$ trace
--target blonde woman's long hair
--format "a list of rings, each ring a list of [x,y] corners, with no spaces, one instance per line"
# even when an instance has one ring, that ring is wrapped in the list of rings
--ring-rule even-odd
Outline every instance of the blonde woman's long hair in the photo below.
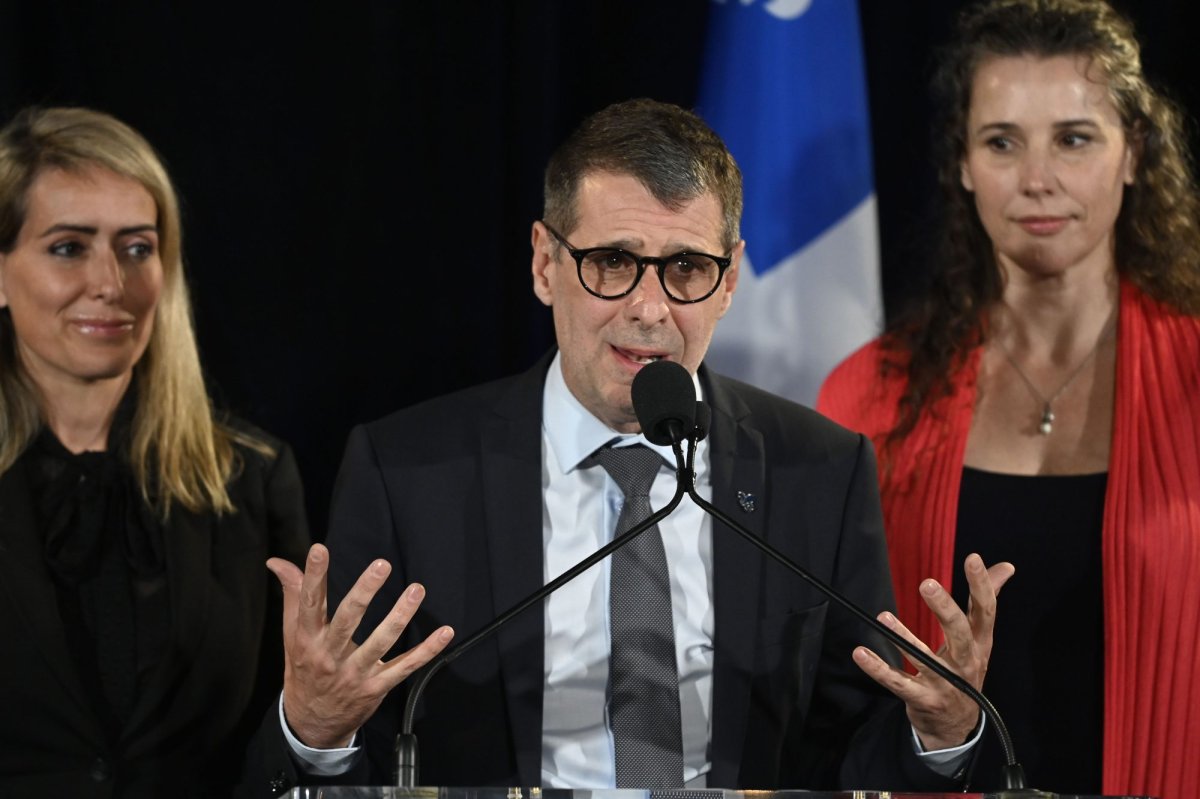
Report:
[[[24,110],[0,132],[0,252],[11,252],[24,222],[29,190],[41,170],[58,168],[73,173],[96,165],[139,182],[156,201],[163,285],[147,350],[133,368],[136,402],[127,456],[144,498],[165,520],[176,503],[191,511],[233,512],[226,486],[239,466],[234,441],[273,456],[270,445],[228,428],[217,421],[202,377],[182,259],[182,237],[178,197],[159,156],[140,134],[108,114],[84,108],[33,108]],[[0,475],[8,470],[35,437],[43,423],[39,393],[22,365],[15,343],[15,332],[8,309],[0,309]]]

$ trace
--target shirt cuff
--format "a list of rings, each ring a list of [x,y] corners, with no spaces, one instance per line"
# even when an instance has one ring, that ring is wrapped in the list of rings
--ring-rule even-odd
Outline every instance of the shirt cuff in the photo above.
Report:
[[[969,740],[959,746],[948,748],[928,751],[924,749],[914,727],[912,731],[912,737],[914,749],[922,763],[940,776],[951,778],[956,778],[966,765],[974,747],[980,740],[986,725],[986,715],[981,712],[980,722],[977,726],[975,732]]]
[[[322,777],[332,777],[344,774],[352,768],[361,749],[359,742],[359,735],[357,731],[349,747],[330,749],[316,749],[303,744],[292,732],[286,720],[283,709],[283,697],[281,692],[278,705],[280,724],[286,740],[301,771],[307,776]]]

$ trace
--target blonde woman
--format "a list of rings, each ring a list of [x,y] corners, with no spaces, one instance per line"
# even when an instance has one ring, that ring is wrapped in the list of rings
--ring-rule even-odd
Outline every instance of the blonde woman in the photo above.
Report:
[[[222,796],[238,779],[248,738],[277,698],[281,668],[278,591],[263,564],[270,555],[302,562],[308,538],[299,477],[289,449],[254,428],[216,415],[205,391],[194,338],[182,258],[178,203],[170,179],[152,148],[137,132],[110,116],[81,108],[26,109],[0,132],[0,594],[5,610],[0,616],[0,796]]]

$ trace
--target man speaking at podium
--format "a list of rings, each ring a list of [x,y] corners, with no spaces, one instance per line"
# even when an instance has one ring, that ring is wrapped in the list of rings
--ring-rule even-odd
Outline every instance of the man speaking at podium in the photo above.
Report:
[[[673,454],[644,440],[632,408],[630,381],[645,364],[665,358],[685,366],[712,412],[711,433],[697,451],[697,489],[709,500],[873,614],[893,607],[872,451],[868,442],[798,405],[713,373],[701,365],[715,327],[733,300],[741,255],[741,174],[724,144],[697,116],[676,106],[638,99],[593,114],[554,154],[546,171],[544,219],[531,227],[533,292],[552,310],[558,346],[528,372],[411,407],[352,431],[336,488],[327,551],[315,546],[304,571],[272,561],[286,592],[285,635],[289,659],[282,702],[279,768],[302,783],[315,777],[350,784],[389,782],[406,689],[390,690],[447,644],[451,632],[472,633],[559,574],[668,501],[675,489]],[[417,708],[421,784],[609,788],[698,787],[955,790],[981,724],[975,704],[932,673],[906,674],[887,641],[688,503],[435,675]],[[973,608],[964,614],[931,579],[919,587],[947,634],[942,660],[978,688],[987,667],[996,592],[1013,570],[1007,563],[986,569],[977,556],[967,561]],[[883,621],[908,636],[893,615]]]

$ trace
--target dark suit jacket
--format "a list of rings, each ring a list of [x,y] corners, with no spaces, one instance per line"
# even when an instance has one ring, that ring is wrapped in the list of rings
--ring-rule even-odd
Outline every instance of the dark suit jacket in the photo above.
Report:
[[[243,467],[228,489],[238,512],[219,517],[174,508],[164,534],[170,613],[169,645],[162,661],[141,686],[132,716],[116,741],[108,738],[80,679],[59,614],[55,588],[44,562],[26,475],[21,460],[0,477],[0,639],[0,797],[227,797],[240,772],[247,741],[278,695],[282,673],[279,589],[263,563],[274,554],[302,563],[308,539],[299,475],[291,451],[276,442],[280,453],[274,460],[242,447]],[[270,781],[257,770],[251,780],[257,787]]]
[[[369,610],[359,635],[374,628],[410,580],[424,583],[428,597],[400,645],[405,649],[443,623],[453,625],[461,641],[543,583],[542,394],[549,355],[529,372],[415,406],[352,431],[335,493],[328,544],[331,550],[331,609],[373,558],[386,558],[396,570]],[[882,653],[889,649],[860,624],[721,525],[713,525],[715,645],[709,786],[754,788],[799,787],[955,788],[917,763],[902,706],[861,674],[850,658],[854,645],[867,642]],[[893,606],[872,453],[868,442],[802,407],[702,369],[705,396],[713,411],[710,451],[713,503],[873,612]],[[415,728],[421,747],[420,783],[426,785],[540,785],[544,615],[533,608],[438,674],[422,697]],[[406,693],[401,685],[365,728],[371,772],[347,775],[345,783],[391,780],[393,741]],[[741,509],[738,492],[754,495],[754,512]]]

